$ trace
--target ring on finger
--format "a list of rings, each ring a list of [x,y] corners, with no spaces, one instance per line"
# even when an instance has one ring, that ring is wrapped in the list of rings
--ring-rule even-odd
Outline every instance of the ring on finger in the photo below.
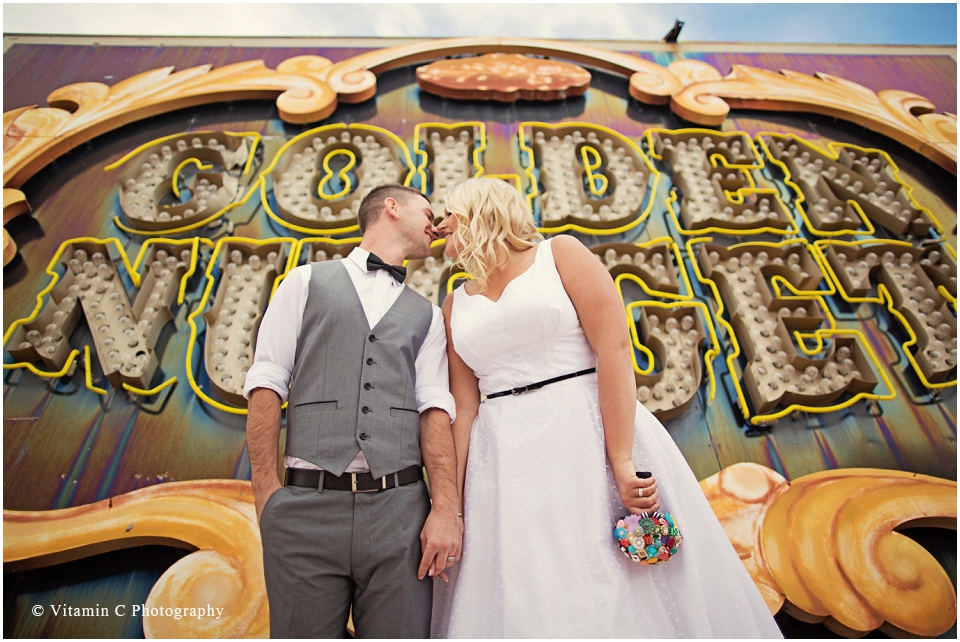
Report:
[[[638,489],[639,497],[642,498],[644,497],[644,490],[642,487]]]
[[[447,559],[447,561],[451,562],[455,562],[456,561],[456,557],[454,556],[448,556]]]

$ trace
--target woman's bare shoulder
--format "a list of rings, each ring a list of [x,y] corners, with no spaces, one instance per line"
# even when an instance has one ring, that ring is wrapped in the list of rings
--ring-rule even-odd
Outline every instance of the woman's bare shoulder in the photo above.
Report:
[[[558,235],[550,240],[551,247],[558,270],[562,271],[566,267],[576,268],[585,266],[591,261],[595,261],[594,254],[576,238],[568,235]]]
[[[441,306],[444,317],[449,320],[452,309],[453,302],[455,294],[455,290],[449,293],[444,299],[442,306]]]

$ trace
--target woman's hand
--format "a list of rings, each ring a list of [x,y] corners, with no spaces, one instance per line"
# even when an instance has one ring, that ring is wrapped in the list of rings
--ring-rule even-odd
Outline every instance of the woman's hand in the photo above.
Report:
[[[655,476],[643,479],[637,477],[632,462],[618,466],[614,471],[614,475],[622,505],[634,514],[649,513],[659,509],[659,495]]]

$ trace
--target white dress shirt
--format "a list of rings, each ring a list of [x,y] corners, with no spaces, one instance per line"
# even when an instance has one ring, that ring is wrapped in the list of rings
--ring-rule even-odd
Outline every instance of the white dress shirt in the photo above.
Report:
[[[255,388],[267,388],[277,393],[283,403],[287,398],[311,277],[311,266],[307,264],[296,268],[281,282],[265,312],[259,331],[253,364],[247,373],[243,393],[246,399]],[[441,309],[432,305],[433,316],[430,328],[415,360],[416,380],[415,389],[418,411],[422,413],[429,408],[438,408],[447,412],[452,422],[455,417],[455,402],[449,390],[449,378],[446,351],[446,335]],[[369,252],[357,247],[342,261],[356,289],[369,326],[373,328],[393,305],[405,287],[384,270],[368,270],[366,265]],[[367,472],[369,468],[362,450],[344,472]],[[314,464],[292,456],[284,456],[284,467],[321,469]]]

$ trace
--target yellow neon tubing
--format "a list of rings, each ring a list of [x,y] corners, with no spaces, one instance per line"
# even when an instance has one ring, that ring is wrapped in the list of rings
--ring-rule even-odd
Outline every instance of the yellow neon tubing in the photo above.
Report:
[[[279,285],[290,271],[298,264],[303,244],[301,241],[294,239],[292,243],[282,272],[276,276],[272,285],[268,301],[272,299]]]
[[[913,193],[913,187],[901,180],[899,168],[890,156],[883,150],[879,149],[867,148],[849,143],[842,143],[832,142],[827,145],[833,153],[838,159],[839,153],[837,150],[842,148],[853,149],[866,153],[876,152],[882,155],[890,168],[894,179],[904,190],[908,198],[915,209],[924,213],[931,222],[941,237],[943,237],[945,231],[937,219],[930,210],[922,206],[915,199]]]
[[[667,135],[699,134],[730,139],[741,137],[746,140],[758,164],[728,164],[723,154],[715,153],[708,157],[712,165],[716,168],[715,159],[721,158],[724,167],[748,170],[761,170],[765,167],[763,158],[758,151],[749,135],[745,132],[740,131],[724,132],[701,128],[686,128],[675,130],[660,128],[650,128],[643,131],[651,157],[657,160],[662,160],[662,156],[656,152],[653,142],[652,135],[656,133]],[[745,170],[744,175],[750,176],[750,172]]]
[[[199,251],[200,237],[193,237],[195,238],[182,240],[172,239],[164,239],[150,238],[144,242],[133,264],[133,270],[139,270],[141,263],[144,259],[150,246],[161,242],[170,245],[191,245],[191,259],[186,272],[181,279],[178,294],[178,304],[183,304],[185,296],[185,288],[190,277],[194,274]]]
[[[9,364],[3,363],[3,369],[8,370],[26,368],[36,375],[45,378],[58,378],[66,375],[71,365],[79,354],[79,350],[74,349],[70,354],[63,368],[57,372],[52,372],[42,371],[38,369],[32,364],[27,362],[22,362]]]
[[[246,410],[225,405],[211,398],[201,390],[195,380],[192,370],[192,358],[193,348],[196,342],[196,336],[197,332],[194,320],[202,311],[204,307],[198,307],[196,311],[188,316],[187,320],[191,328],[191,334],[187,349],[186,358],[186,368],[188,383],[195,394],[203,401],[212,406],[230,414],[245,415],[247,414]],[[213,281],[209,280],[203,294],[202,299],[203,304],[205,305],[213,285]]]
[[[957,386],[957,380],[948,381],[939,383],[932,383],[927,380],[909,348],[917,343],[917,336],[910,325],[900,312],[893,307],[893,299],[886,287],[882,283],[877,286],[878,291],[885,300],[888,311],[898,319],[909,335],[910,339],[902,344],[903,351],[913,368],[916,374],[925,387],[933,389],[943,389]]]
[[[750,137],[743,132],[722,132],[699,128],[691,128],[676,130],[657,128],[650,128],[643,133],[651,156],[658,161],[663,159],[655,150],[652,137],[654,133],[677,135],[692,133],[729,138],[743,137],[747,142],[757,164],[728,163],[722,154],[716,153],[709,155],[708,159],[712,167],[722,166],[731,169],[740,169],[750,186],[740,188],[734,192],[724,191],[725,197],[732,203],[742,203],[747,196],[755,194],[771,194],[781,206],[784,212],[788,214],[788,209],[776,189],[756,187],[756,183],[751,170],[762,170],[765,166],[763,158]],[[785,229],[766,227],[743,230],[715,227],[693,230],[687,230],[683,227],[673,206],[677,199],[675,188],[671,189],[671,193],[666,202],[668,212],[673,219],[678,233],[684,236],[694,236],[713,233],[735,236],[740,236],[767,233],[783,236],[798,235],[800,231],[792,217],[787,215],[791,226]]]
[[[198,170],[203,170],[212,169],[214,165],[210,164],[204,165],[198,158],[188,158],[180,163],[175,169],[172,176],[172,189],[175,195],[179,198],[180,194],[178,183],[179,175],[183,168],[188,165],[193,164],[197,166]]]
[[[303,132],[285,143],[275,155],[268,167],[262,170],[257,180],[249,187],[251,192],[259,181],[260,187],[261,202],[267,215],[280,225],[291,230],[306,234],[312,234],[321,233],[334,235],[359,230],[359,225],[355,224],[344,228],[330,229],[309,228],[290,223],[273,212],[269,205],[266,193],[266,177],[272,172],[279,160],[290,147],[301,139],[334,129],[355,129],[383,134],[392,140],[403,152],[408,172],[402,184],[408,187],[416,171],[407,146],[397,135],[390,131],[379,127],[358,123],[347,125],[338,123],[322,126]]]
[[[227,135],[242,137],[246,137],[251,136],[253,139],[246,163],[245,163],[243,171],[241,175],[246,175],[251,168],[255,153],[261,138],[260,134],[256,132],[231,132],[225,131],[224,134]]]
[[[892,239],[863,239],[858,241],[842,241],[830,240],[816,241],[814,245],[820,260],[843,299],[849,303],[883,303],[884,299],[879,293],[874,297],[867,296],[859,297],[850,297],[843,288],[839,278],[827,259],[825,247],[832,245],[838,245],[848,247],[860,247],[874,243],[878,245],[895,245],[915,249],[909,242]],[[937,292],[956,310],[957,299],[942,285],[937,285]],[[940,246],[945,248],[953,255],[953,249],[946,242],[942,242]]]
[[[756,137],[768,156],[785,174],[785,182],[795,190],[802,202],[802,193],[797,185],[792,180],[789,172],[783,163],[774,158],[763,140],[762,136],[789,138],[795,142],[829,158],[835,161],[839,160],[839,150],[845,148],[858,150],[865,153],[878,153],[882,155],[890,168],[894,179],[903,189],[908,199],[915,209],[924,213],[942,238],[945,230],[930,210],[920,205],[913,196],[913,187],[901,180],[898,166],[884,150],[864,147],[848,143],[830,142],[826,150],[811,143],[792,133],[786,134],[771,132],[759,132]],[[872,224],[863,212],[859,204],[853,200],[848,200],[855,208],[862,221],[867,225],[869,229],[863,231],[831,232],[818,231],[807,221],[805,212],[799,208],[809,229],[816,235],[827,237],[847,235],[874,235],[874,228]],[[949,246],[943,237],[944,244]]]
[[[711,346],[704,355],[704,362],[708,377],[709,386],[708,404],[714,400],[716,391],[716,383],[713,365],[713,360],[721,353],[719,341],[715,332],[707,306],[699,301],[688,301],[662,302],[649,300],[633,302],[625,306],[632,335],[635,341],[639,342],[631,311],[635,308],[650,307],[658,307],[668,309],[687,307],[693,307],[699,310],[704,314],[711,341]],[[634,358],[634,369],[641,374],[648,375],[653,370],[653,363],[652,354],[646,346],[636,345],[646,353],[651,356],[650,360],[651,364],[649,368],[644,370],[639,369]]]
[[[522,188],[522,180],[519,174],[486,174],[485,176],[486,178],[507,180],[512,179],[516,188],[517,188],[521,195],[523,195]]]
[[[535,166],[534,150],[525,143],[524,127],[539,127],[545,129],[556,129],[560,127],[577,126],[607,133],[622,141],[634,150],[645,164],[654,178],[653,184],[649,188],[649,195],[647,207],[633,221],[618,228],[606,229],[587,227],[578,224],[570,223],[557,227],[542,227],[537,230],[544,234],[553,234],[571,230],[586,234],[599,236],[619,234],[630,230],[642,224],[649,216],[653,208],[661,176],[660,172],[655,168],[641,148],[633,141],[612,129],[591,123],[577,122],[565,122],[558,125],[532,121],[520,123],[518,133],[520,151],[527,154],[528,162],[524,167],[524,172],[528,177],[531,187],[531,191],[527,196],[527,203],[531,210],[533,201],[539,194],[536,178],[533,173]]]
[[[713,293],[717,308],[715,317],[717,321],[726,331],[731,341],[732,353],[727,356],[727,366],[733,380],[741,411],[745,419],[750,419],[750,411],[740,385],[736,360],[740,353],[740,348],[734,331],[731,325],[723,318],[724,304],[714,281],[703,277],[701,273],[693,251],[693,245],[713,241],[711,237],[696,239],[690,239],[687,243],[687,250],[697,278],[699,282],[710,287]]]
[[[632,280],[649,296],[664,298],[675,300],[692,301],[694,298],[692,286],[686,271],[679,247],[671,236],[662,236],[645,242],[629,244],[641,249],[648,249],[655,246],[665,245],[672,251],[681,280],[685,287],[686,294],[676,294],[651,288],[640,278],[630,273],[624,273],[615,278],[615,282],[620,292],[620,283],[624,280]]]
[[[176,383],[178,378],[175,376],[153,388],[148,390],[137,388],[129,384],[125,383],[122,384],[123,389],[133,394],[146,397],[151,396]]]
[[[859,248],[869,244],[890,245],[914,249],[911,243],[890,239],[868,239],[853,241],[841,241],[840,240],[819,240],[814,243],[814,247],[821,261],[822,268],[832,282],[835,289],[846,302],[853,303],[885,303],[882,295],[873,296],[854,297],[849,295],[843,287],[842,283],[827,259],[825,248],[829,246],[841,246],[855,248]]]
[[[642,278],[629,272],[618,275],[615,279],[615,284],[622,303],[625,309],[634,347],[644,353],[648,360],[649,364],[647,368],[640,368],[634,355],[630,354],[635,372],[648,376],[652,372],[654,365],[654,358],[652,353],[646,346],[641,343],[630,311],[633,304],[626,304],[621,285],[624,281],[630,281],[636,284],[649,296],[669,299],[675,302],[681,302],[695,305],[693,290],[677,245],[671,237],[664,236],[656,238],[646,242],[633,244],[638,248],[645,249],[655,246],[666,245],[673,253],[681,279],[685,286],[686,294],[675,294],[650,288]],[[656,302],[634,302],[652,305]]]
[[[895,399],[896,394],[892,385],[884,370],[880,365],[880,361],[862,333],[858,331],[848,330],[817,330],[831,335],[850,335],[860,340],[863,348],[882,379],[889,393],[885,394],[859,393],[842,403],[829,406],[806,406],[802,404],[793,404],[773,414],[753,417],[750,421],[755,424],[778,419],[796,410],[809,413],[822,414],[837,411],[849,407],[862,399],[878,401]]]
[[[270,218],[282,226],[293,231],[305,234],[315,234],[319,232],[333,235],[351,232],[359,230],[359,225],[355,224],[339,228],[327,229],[311,228],[290,223],[274,213],[267,202],[266,187],[265,181],[260,182],[261,201],[265,211]]]
[[[808,231],[815,236],[826,237],[854,236],[865,235],[874,235],[876,230],[873,224],[863,211],[859,203],[853,199],[847,199],[845,202],[851,205],[865,229],[826,231],[816,228],[808,216],[806,210],[802,205],[805,201],[805,197],[799,185],[792,180],[792,174],[784,163],[773,156],[765,142],[760,136],[774,134],[767,132],[760,132],[756,137],[757,141],[770,161],[784,173],[784,183],[794,191],[795,195],[793,201]],[[821,153],[825,152],[806,143],[804,144]],[[801,138],[796,139],[803,142]]]
[[[829,273],[829,278],[835,282],[836,289],[842,298],[849,303],[873,303],[885,305],[890,313],[899,321],[911,338],[900,345],[921,382],[925,386],[932,389],[940,389],[957,386],[957,380],[935,384],[928,381],[908,348],[916,344],[918,340],[916,334],[904,316],[898,311],[894,309],[892,296],[883,283],[877,284],[877,296],[854,297],[848,294],[843,287],[841,282],[826,259],[824,248],[831,245],[854,247],[866,246],[871,244],[884,245],[895,245],[913,249],[911,244],[903,241],[876,239],[870,239],[851,242],[828,240],[817,241],[814,246],[823,259]],[[956,308],[956,301],[943,286],[938,286],[937,291]]]
[[[478,178],[484,175],[484,168],[479,159],[486,148],[486,134],[485,123],[478,121],[465,121],[449,124],[436,122],[430,123],[418,123],[414,129],[414,147],[415,153],[421,160],[418,164],[415,171],[421,178],[421,191],[425,193],[427,181],[426,170],[429,159],[427,152],[420,149],[420,133],[426,128],[430,127],[435,128],[450,129],[471,126],[479,129],[480,139],[480,145],[474,148],[472,159],[474,170],[473,178]],[[487,176],[492,178],[496,176]]]
[[[447,282],[447,295],[451,294],[454,288],[455,282],[460,279],[464,279],[473,280],[473,276],[468,273],[463,271],[459,271],[450,275]]]
[[[132,234],[143,236],[156,236],[176,234],[195,229],[205,225],[220,217],[230,210],[245,204],[256,190],[257,181],[253,181],[246,193],[240,200],[230,203],[220,210],[209,216],[199,221],[181,227],[161,230],[157,231],[146,231],[128,227],[122,223],[119,217],[114,216],[113,220],[115,225],[125,232]]]
[[[636,327],[636,321],[632,316],[632,307],[628,306],[624,306],[624,310],[627,314],[627,324],[630,332],[632,345],[633,348],[643,353],[648,362],[647,368],[641,368],[637,361],[635,353],[631,349],[631,360],[633,368],[635,372],[643,375],[650,375],[653,371],[655,364],[655,357],[651,350],[644,344],[640,340]],[[622,298],[620,303],[623,304]]]
[[[615,282],[621,302],[628,313],[628,325],[630,326],[634,347],[644,353],[650,364],[644,369],[639,366],[633,354],[632,356],[634,369],[638,374],[649,375],[653,369],[653,354],[646,346],[641,343],[635,327],[635,322],[629,312],[631,304],[626,304],[621,285],[623,281],[630,281],[641,287],[647,295],[669,298],[673,302],[693,305],[692,293],[689,298],[666,292],[662,292],[648,288],[642,278],[630,273],[624,273],[615,278]],[[645,301],[636,303],[654,303]],[[691,291],[688,283],[688,293]]]
[[[677,193],[675,188],[671,188],[671,192],[666,202],[668,213],[672,218],[678,233],[684,236],[694,236],[713,233],[731,236],[744,236],[767,233],[783,236],[799,235],[800,231],[792,217],[788,215],[789,226],[785,228],[766,227],[746,229],[737,229],[718,227],[711,227],[691,230],[687,230],[682,224],[673,206],[677,200]],[[770,194],[782,205],[785,214],[788,210],[775,190],[763,188],[742,188],[735,193],[725,192],[730,202],[737,202],[734,198],[742,199],[748,194]]]
[[[87,389],[97,394],[104,396],[108,394],[107,390],[98,387],[93,384],[92,375],[91,351],[89,345],[85,345],[84,348],[85,383]]]
[[[778,419],[796,410],[812,413],[825,413],[843,409],[852,405],[861,399],[878,400],[887,400],[895,398],[896,394],[879,360],[870,346],[865,336],[860,331],[828,329],[820,329],[814,332],[826,337],[838,334],[851,335],[859,339],[866,353],[890,392],[885,395],[869,393],[860,393],[842,403],[829,406],[806,406],[802,404],[794,404],[776,413],[751,417],[750,410],[739,380],[737,358],[740,353],[740,346],[733,328],[722,316],[724,309],[723,301],[715,282],[711,279],[706,279],[700,272],[697,261],[693,260],[693,245],[713,241],[710,237],[691,239],[687,242],[688,255],[694,268],[698,281],[709,286],[713,293],[717,308],[716,319],[725,329],[730,339],[732,350],[726,360],[734,385],[738,399],[738,404],[744,417],[754,425]],[[832,321],[825,304],[821,299],[818,303]],[[734,245],[730,249],[744,245],[757,245],[752,243]],[[784,241],[780,244],[786,244],[792,241]]]
[[[37,296],[37,303],[30,316],[13,322],[4,335],[3,342],[5,346],[18,326],[32,322],[43,308],[43,299],[53,288],[59,280],[60,276],[54,269],[67,245],[84,242],[106,244],[113,242],[116,246],[134,286],[140,288],[141,280],[138,270],[145,256],[149,244],[163,242],[174,245],[193,245],[190,267],[181,279],[179,290],[178,304],[182,304],[184,299],[186,283],[195,270],[199,239],[180,240],[166,239],[150,239],[141,248],[132,266],[118,238],[110,238],[102,240],[90,237],[81,237],[64,241],[45,270],[52,277],[50,282]],[[4,364],[4,369],[26,368],[40,377],[56,377],[63,376],[75,357],[80,353],[75,349],[68,360],[67,365],[60,373],[47,373],[26,362],[11,364]],[[85,346],[87,388],[99,394],[107,394],[103,390],[92,385],[92,374],[90,368],[89,346]]]
[[[184,136],[193,135],[203,135],[221,133],[210,130],[190,132],[183,132],[162,137],[143,144],[128,153],[118,160],[104,168],[105,171],[110,171],[120,166],[152,146],[163,142]],[[242,137],[254,137],[254,141],[250,152],[244,174],[249,167],[253,153],[261,137],[258,132],[234,132],[224,131],[223,134],[231,136]]]
[[[697,307],[703,311],[712,340],[713,347],[704,355],[711,387],[707,403],[711,403],[715,396],[716,386],[712,362],[720,353],[719,343],[707,307],[702,302],[694,300],[692,287],[677,245],[671,237],[663,236],[646,242],[631,244],[640,249],[644,249],[665,244],[672,250],[677,263],[677,267],[685,286],[686,294],[678,294],[652,289],[639,277],[630,273],[625,273],[618,276],[615,281],[622,305],[624,300],[621,284],[624,280],[634,281],[647,295],[671,299],[670,304],[654,301],[642,301],[624,305],[634,347],[642,351],[648,358],[650,364],[647,369],[641,369],[636,361],[635,355],[631,354],[634,371],[646,375],[653,371],[654,359],[652,352],[640,342],[632,315],[632,308],[646,305],[666,308],[690,306]],[[472,275],[463,271],[450,274],[446,288],[448,296],[453,291],[455,282],[460,278],[473,279]],[[442,244],[445,239],[440,239],[432,245]],[[309,241],[305,238],[302,243]]]
[[[54,287],[61,277],[54,269],[67,245],[84,242],[105,244],[112,243],[116,246],[122,260],[135,287],[140,287],[140,276],[131,265],[123,248],[117,238],[100,239],[89,237],[79,237],[63,241],[46,269],[46,273],[51,276],[51,281],[37,296],[37,303],[33,311],[28,317],[16,320],[12,323],[3,336],[3,344],[6,345],[16,328],[20,326],[33,321],[43,308],[43,299]]]
[[[950,303],[956,313],[957,306],[956,308],[957,301],[955,297],[949,293],[944,286],[940,285],[937,288],[938,293],[946,300]]]
[[[226,243],[237,242],[253,245],[264,245],[276,243],[290,243],[290,252],[287,259],[284,272],[275,279],[271,293],[271,299],[279,283],[280,278],[286,275],[291,268],[292,261],[296,261],[298,257],[291,259],[296,253],[300,246],[297,240],[289,237],[283,237],[261,240],[242,237],[225,237],[218,240],[205,271],[206,285],[198,307],[186,318],[190,328],[190,339],[188,343],[186,357],[186,370],[188,383],[196,395],[206,403],[228,414],[244,415],[248,414],[246,409],[226,405],[213,399],[206,395],[196,382],[193,374],[192,359],[193,349],[197,341],[197,327],[194,320],[205,311],[214,283],[213,272],[217,265],[217,258],[222,248]]]
[[[171,140],[189,134],[190,132],[186,133],[183,132],[166,136],[150,141],[139,146],[113,163],[105,167],[103,171],[110,171],[120,166],[152,146],[168,140]],[[194,132],[197,134],[215,133],[213,132]]]
[[[599,152],[591,146],[585,144],[581,148],[581,158],[584,168],[591,193],[596,196],[602,196],[607,190],[609,183],[607,177],[601,173],[596,175],[593,170],[600,169],[602,162]],[[601,187],[597,188],[594,181],[599,179]],[[593,156],[589,160],[588,156]]]
[[[348,175],[349,170],[353,169],[356,165],[356,156],[350,149],[338,149],[326,155],[323,161],[323,168],[327,173],[319,183],[317,192],[319,197],[323,200],[332,201],[342,198],[350,193],[352,187],[352,183]],[[334,176],[333,170],[330,168],[329,163],[333,156],[342,155],[348,156],[348,162],[338,173],[344,185],[342,190],[332,195],[328,195],[323,192],[323,188]]]
[[[635,372],[648,376],[652,372],[654,365],[654,358],[652,353],[646,346],[641,343],[630,311],[635,304],[650,305],[656,305],[662,307],[670,307],[665,304],[653,301],[634,302],[626,305],[621,284],[625,281],[630,281],[636,284],[649,296],[669,299],[677,304],[676,308],[681,303],[694,306],[703,304],[694,300],[693,290],[688,276],[677,244],[671,237],[663,236],[641,243],[631,244],[640,249],[648,249],[655,246],[666,245],[673,253],[680,276],[685,288],[686,294],[668,292],[650,288],[642,278],[634,274],[628,272],[618,275],[615,279],[615,285],[626,313],[634,348],[645,354],[650,364],[647,368],[641,368],[636,360],[635,355],[630,354]]]
[[[229,204],[219,211],[200,221],[184,226],[157,231],[145,231],[125,226],[119,217],[115,216],[113,218],[115,224],[126,233],[144,236],[159,236],[169,234],[176,234],[204,226],[232,209],[241,205],[245,204],[256,185],[256,181],[250,185],[246,195],[238,201]],[[201,131],[175,134],[157,139],[140,146],[119,160],[104,169],[108,171],[120,166],[141,152],[156,144],[192,133],[199,135],[218,133],[211,131]],[[261,137],[258,132],[232,132],[224,131],[225,135],[241,137],[253,137],[251,149],[243,171],[244,176],[251,167],[254,152]],[[178,174],[183,165],[191,160],[198,163],[197,159],[188,159],[177,168],[175,175]],[[179,189],[174,180],[174,192],[179,197]]]
[[[956,313],[957,310],[957,298],[949,293],[944,286],[938,286],[937,290],[946,300],[950,302]],[[957,257],[956,250],[943,239],[942,246],[946,248],[956,263]]]

